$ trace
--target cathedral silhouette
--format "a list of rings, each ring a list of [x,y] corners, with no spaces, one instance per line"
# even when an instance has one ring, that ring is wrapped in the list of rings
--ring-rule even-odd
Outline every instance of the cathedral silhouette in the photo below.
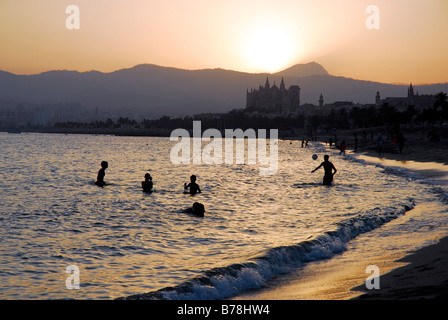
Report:
[[[399,111],[403,111],[409,106],[414,106],[418,110],[422,110],[426,108],[432,108],[436,99],[436,95],[414,93],[414,88],[411,82],[407,92],[407,96],[403,97],[387,97],[381,100],[380,92],[376,92],[376,105],[379,106],[384,104],[388,104],[390,106],[396,107]]]
[[[257,111],[269,113],[278,113],[286,116],[295,112],[300,105],[300,87],[296,85],[292,85],[287,90],[283,77],[279,88],[275,83],[271,87],[267,76],[266,82],[264,86],[260,85],[258,90],[256,89],[247,90],[246,107],[246,111]]]

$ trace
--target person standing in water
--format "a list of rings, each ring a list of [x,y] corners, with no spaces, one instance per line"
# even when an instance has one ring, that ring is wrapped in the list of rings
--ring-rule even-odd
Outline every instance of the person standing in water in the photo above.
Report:
[[[324,161],[317,167],[313,170],[312,169],[311,173],[315,173],[314,172],[322,167],[324,167],[325,174],[324,175],[323,181],[323,185],[331,185],[332,183],[334,174],[338,171],[337,170],[334,166],[329,160],[329,156],[327,155],[324,156]]]
[[[188,184],[184,183],[184,188],[185,190],[189,189],[189,193],[192,194],[201,193],[200,187],[199,186],[196,182],[196,176],[194,175],[193,174],[190,178],[190,183],[187,185]]]
[[[95,184],[101,187],[103,187],[106,183],[104,182],[105,172],[105,171],[108,167],[108,162],[106,161],[102,161],[101,164],[101,168],[98,173],[97,178],[97,182],[96,180]]]
[[[149,173],[146,173],[144,177],[145,177],[145,180],[141,182],[142,186],[143,192],[150,193],[152,193],[153,185],[152,178]]]

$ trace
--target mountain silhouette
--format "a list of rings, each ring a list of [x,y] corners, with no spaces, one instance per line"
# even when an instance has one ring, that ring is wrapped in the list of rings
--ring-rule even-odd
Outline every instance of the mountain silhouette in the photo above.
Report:
[[[319,63],[312,62],[305,64],[298,64],[276,74],[258,73],[250,73],[219,69],[188,70],[170,67],[164,67],[151,64],[142,64],[108,73],[93,71],[85,72],[58,70],[32,75],[16,75],[8,72],[0,71],[0,109],[3,105],[24,104],[29,103],[42,105],[49,104],[79,102],[82,106],[91,110],[96,109],[112,113],[130,115],[137,114],[143,117],[158,117],[163,115],[178,116],[212,112],[221,113],[237,108],[244,108],[246,101],[246,90],[264,85],[268,76],[271,86],[275,83],[279,85],[283,76],[286,86],[297,85],[301,86],[301,103],[318,104],[319,95],[323,94],[326,103],[337,101],[351,101],[355,103],[374,103],[376,92],[380,91],[381,96],[406,96],[408,85],[397,85],[366,81],[330,75]],[[446,90],[446,83],[414,87],[417,92],[431,94]]]
[[[280,72],[276,73],[276,75],[282,76],[293,77],[297,77],[301,78],[316,75],[329,75],[327,71],[325,70],[323,66],[315,62],[309,62],[311,63],[303,64],[297,64]]]

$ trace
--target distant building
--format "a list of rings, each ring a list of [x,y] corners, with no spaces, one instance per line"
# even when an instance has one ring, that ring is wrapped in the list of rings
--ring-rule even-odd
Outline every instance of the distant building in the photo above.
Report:
[[[323,96],[321,93],[319,100],[319,106],[321,109],[324,105],[324,101]]]
[[[411,83],[408,89],[407,96],[405,97],[387,97],[381,100],[379,91],[377,92],[375,101],[377,106],[382,105],[386,103],[390,106],[396,107],[398,110],[402,111],[406,110],[408,106],[414,106],[418,110],[424,110],[422,109],[433,107],[434,103],[436,100],[436,95],[419,95],[414,93],[414,89]]]
[[[322,94],[320,94],[318,101],[318,105],[311,103],[305,103],[301,105],[298,109],[298,113],[307,114],[307,115],[311,114],[320,113],[325,113],[329,111],[331,106],[333,105],[324,104],[324,99]]]
[[[354,105],[352,101],[336,101],[332,103],[332,106],[335,108],[350,108],[354,106]]]
[[[380,106],[381,102],[381,99],[379,91],[377,91],[375,101],[376,106]]]
[[[274,86],[270,86],[268,77],[264,86],[260,85],[258,90],[256,89],[247,90],[246,111],[257,111],[269,113],[277,113],[285,115],[289,115],[295,113],[300,105],[300,87],[296,85],[292,85],[287,90],[283,79],[283,77],[279,88],[274,82]]]
[[[75,122],[87,122],[95,118],[86,108],[82,107],[81,102],[72,102],[70,103],[46,104],[22,103],[15,105],[10,104],[6,105],[0,105],[0,128],[7,128],[16,127],[21,129],[36,128],[40,128],[54,125],[55,123],[72,121]]]

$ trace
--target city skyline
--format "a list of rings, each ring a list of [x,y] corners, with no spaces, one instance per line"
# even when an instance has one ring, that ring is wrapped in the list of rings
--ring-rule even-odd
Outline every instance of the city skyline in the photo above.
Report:
[[[111,72],[145,63],[191,70],[217,68],[253,73],[274,73],[296,64],[315,61],[323,65],[330,74],[358,79],[390,83],[422,84],[447,82],[448,65],[445,60],[448,55],[448,43],[443,40],[443,32],[448,29],[448,21],[444,18],[448,5],[445,1],[435,0],[426,2],[397,0],[392,2],[383,0],[369,1],[342,0],[337,2],[325,0],[311,3],[303,1],[229,1],[225,2],[197,0],[187,1],[97,1],[93,3],[85,0],[65,1],[5,1],[0,2],[0,18],[6,31],[0,37],[3,49],[0,53],[0,70],[18,74],[36,74],[52,70],[66,70]],[[69,29],[67,25],[75,12],[67,10],[73,5],[79,9],[79,28]],[[367,28],[373,18],[378,28]],[[378,10],[377,15],[368,9],[372,6]]]

